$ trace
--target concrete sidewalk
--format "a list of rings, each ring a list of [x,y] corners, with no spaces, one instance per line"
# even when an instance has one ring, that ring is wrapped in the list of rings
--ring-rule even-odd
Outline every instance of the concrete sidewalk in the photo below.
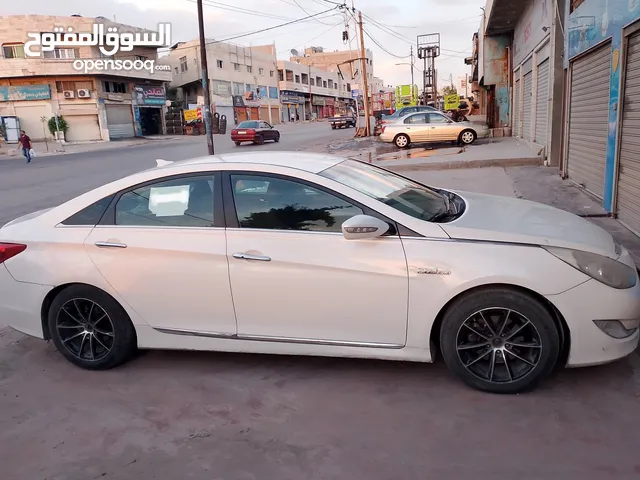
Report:
[[[471,146],[457,146],[452,142],[428,145],[402,150],[397,149],[393,144],[384,143],[375,137],[332,141],[327,147],[327,151],[333,154],[355,158],[379,165],[392,170],[418,171],[429,170],[446,170],[464,168],[501,167],[510,166],[541,165],[544,159],[532,151],[528,145],[521,141],[511,137],[480,140]]]

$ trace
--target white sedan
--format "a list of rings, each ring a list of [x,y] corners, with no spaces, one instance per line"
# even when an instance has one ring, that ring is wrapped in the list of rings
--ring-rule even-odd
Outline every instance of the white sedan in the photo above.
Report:
[[[178,349],[370,358],[431,362],[440,354],[452,372],[472,387],[491,392],[513,393],[532,388],[557,366],[584,366],[610,362],[632,353],[638,344],[640,309],[638,274],[629,252],[616,243],[608,233],[578,216],[540,204],[515,199],[431,188],[377,167],[349,159],[294,152],[273,152],[224,155],[170,163],[115,181],[53,208],[21,217],[0,228],[0,317],[21,332],[54,342],[61,354],[74,364],[89,369],[109,369],[129,359],[137,348]]]

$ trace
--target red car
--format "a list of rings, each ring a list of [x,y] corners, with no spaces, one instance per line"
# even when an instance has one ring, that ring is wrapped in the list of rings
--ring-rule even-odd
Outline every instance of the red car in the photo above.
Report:
[[[242,121],[236,128],[231,131],[231,137],[237,146],[244,142],[251,142],[259,145],[263,144],[266,140],[272,140],[275,142],[279,142],[280,138],[280,133],[271,125],[266,121]]]

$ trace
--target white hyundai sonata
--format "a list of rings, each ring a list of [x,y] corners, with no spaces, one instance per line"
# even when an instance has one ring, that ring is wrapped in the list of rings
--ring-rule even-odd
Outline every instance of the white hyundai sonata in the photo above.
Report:
[[[558,366],[586,366],[612,361],[630,354],[638,345],[640,309],[638,273],[629,253],[606,232],[578,216],[540,204],[516,199],[432,188],[377,167],[349,159],[293,152],[267,152],[223,155],[161,165],[90,191],[57,207],[21,217],[0,228],[0,317],[21,332],[52,341],[70,362],[88,369],[109,369],[129,359],[137,348],[177,349],[372,358],[432,362],[439,351],[450,370],[469,385],[490,392],[512,393],[530,389]]]

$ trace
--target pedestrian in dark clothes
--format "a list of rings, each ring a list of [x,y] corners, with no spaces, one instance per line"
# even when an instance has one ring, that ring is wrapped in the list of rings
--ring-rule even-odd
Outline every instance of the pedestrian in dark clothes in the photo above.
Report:
[[[31,162],[31,156],[30,151],[32,147],[32,145],[30,137],[26,134],[24,130],[22,130],[19,139],[19,141],[21,145],[23,154],[27,160],[27,164]]]

